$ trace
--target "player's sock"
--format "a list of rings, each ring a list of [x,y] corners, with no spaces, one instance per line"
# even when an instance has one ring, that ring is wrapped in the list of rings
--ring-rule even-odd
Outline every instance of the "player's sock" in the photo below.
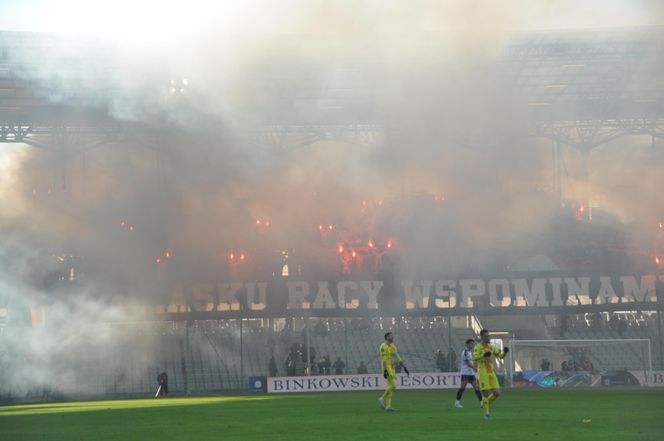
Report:
[[[484,397],[482,403],[483,401],[483,409],[485,414],[489,414],[490,412],[489,410],[490,406],[490,402],[488,401],[488,397]]]
[[[392,406],[392,401],[393,389],[390,387],[389,386],[385,393],[385,402],[386,408],[391,408]]]
[[[491,403],[497,399],[497,398],[494,394],[490,394],[487,398],[487,400],[490,404]]]
[[[475,393],[479,401],[482,401],[483,399],[483,397],[480,391],[479,390],[475,390]]]
[[[465,389],[466,388],[459,388],[457,392],[456,399],[458,401],[460,401],[462,396]]]

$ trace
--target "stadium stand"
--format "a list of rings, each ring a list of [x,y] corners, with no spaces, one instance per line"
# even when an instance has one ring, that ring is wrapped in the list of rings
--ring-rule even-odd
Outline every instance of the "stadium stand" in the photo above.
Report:
[[[238,320],[194,321],[188,328],[184,322],[129,324],[132,333],[141,333],[146,336],[122,347],[112,347],[105,351],[92,347],[76,355],[75,368],[65,377],[56,379],[42,390],[24,391],[26,397],[38,398],[45,393],[75,395],[132,395],[154,393],[157,387],[156,374],[165,370],[169,376],[169,389],[172,394],[200,394],[239,390],[245,387],[246,379],[253,376],[268,376],[270,357],[275,357],[278,376],[289,375],[284,362],[294,347],[306,358],[306,334],[301,321],[291,330],[272,331],[259,322],[247,320],[241,331]],[[353,324],[339,320],[312,320],[309,344],[314,352],[311,374],[320,375],[317,365],[323,356],[328,356],[332,362],[339,356],[345,363],[345,373],[356,373],[361,362],[365,363],[371,374],[380,370],[377,350],[387,329],[394,330],[396,344],[412,372],[447,371],[451,361],[447,359],[448,350],[452,355],[451,370],[457,371],[456,359],[464,340],[477,336],[473,327],[460,325],[463,321],[454,322],[451,331],[442,318],[406,318],[399,322],[375,319]],[[510,321],[518,325],[520,335],[539,336],[543,326],[549,330],[547,337],[555,340],[650,339],[656,348],[656,321],[646,313],[606,314],[569,316],[564,327],[548,326],[546,320]],[[580,343],[577,347],[572,345],[561,354],[560,360],[552,360],[552,369],[558,370],[562,359],[578,357],[606,370],[642,369],[647,361],[642,346],[621,345],[618,351],[615,346],[601,344],[587,345]],[[436,360],[437,350],[442,353],[446,360],[441,370]],[[39,363],[65,364],[65,360],[39,360]],[[502,329],[500,320],[494,316],[492,323],[495,329]],[[303,375],[305,363],[301,361],[295,373]],[[26,367],[30,361],[22,360],[13,368]]]
[[[173,393],[201,393],[240,389],[243,385],[242,378],[253,376],[267,376],[270,357],[274,355],[280,376],[286,374],[284,362],[292,345],[299,344],[305,349],[306,337],[301,331],[291,333],[292,338],[280,340],[279,332],[272,332],[262,328],[254,329],[245,326],[242,337],[242,352],[240,348],[239,328],[234,324],[219,322],[216,326],[198,325],[187,330],[183,325],[175,326],[167,332],[155,332],[153,345],[134,348],[135,353],[143,352],[141,357],[126,356],[121,359],[94,358],[93,354],[87,354],[79,360],[74,376],[61,382],[58,387],[68,391],[84,391],[90,394],[141,394],[156,390],[156,377],[158,372],[165,371],[169,373],[169,390]],[[345,330],[331,326],[324,335],[310,334],[310,343],[316,354],[315,363],[323,356],[328,354],[332,361],[339,357],[346,363],[345,373],[355,373],[363,360],[371,373],[379,371],[378,345],[382,342],[385,330],[378,327]],[[426,325],[417,321],[395,331],[399,350],[413,372],[439,371],[436,365],[435,352],[439,350],[446,355],[449,347],[446,327],[439,323]],[[458,351],[461,345],[454,329],[452,351]],[[188,352],[186,347],[187,333],[189,341]],[[319,374],[314,366],[311,373]]]

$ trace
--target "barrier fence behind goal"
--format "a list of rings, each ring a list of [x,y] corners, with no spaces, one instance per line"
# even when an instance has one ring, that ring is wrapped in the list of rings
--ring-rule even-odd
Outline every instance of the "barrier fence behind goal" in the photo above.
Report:
[[[546,340],[514,340],[509,341],[510,355],[506,361],[506,372],[507,380],[512,387],[529,387],[533,386],[548,387],[602,386],[628,385],[627,386],[649,385],[652,378],[652,364],[651,343],[649,339]]]

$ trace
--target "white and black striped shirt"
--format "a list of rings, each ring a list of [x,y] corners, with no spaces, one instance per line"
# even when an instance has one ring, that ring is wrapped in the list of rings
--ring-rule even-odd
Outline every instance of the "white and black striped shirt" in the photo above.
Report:
[[[464,349],[462,353],[460,368],[460,375],[475,375],[475,370],[471,367],[473,364],[473,351],[466,349]]]

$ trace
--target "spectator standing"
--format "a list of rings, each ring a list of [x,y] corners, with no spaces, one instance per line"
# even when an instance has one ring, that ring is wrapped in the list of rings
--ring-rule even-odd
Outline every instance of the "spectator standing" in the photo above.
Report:
[[[436,353],[436,365],[441,372],[445,372],[448,366],[448,364],[445,356],[441,350],[439,349]]]
[[[168,376],[166,372],[163,372],[158,375],[157,380],[159,388],[158,387],[157,397],[161,396],[165,396],[168,395]]]
[[[278,371],[276,362],[274,356],[271,356],[270,361],[269,359],[269,364],[268,368],[270,377],[275,377],[278,375]]]
[[[341,359],[339,356],[333,365],[333,367],[335,371],[335,375],[343,375],[345,366],[345,364]]]

